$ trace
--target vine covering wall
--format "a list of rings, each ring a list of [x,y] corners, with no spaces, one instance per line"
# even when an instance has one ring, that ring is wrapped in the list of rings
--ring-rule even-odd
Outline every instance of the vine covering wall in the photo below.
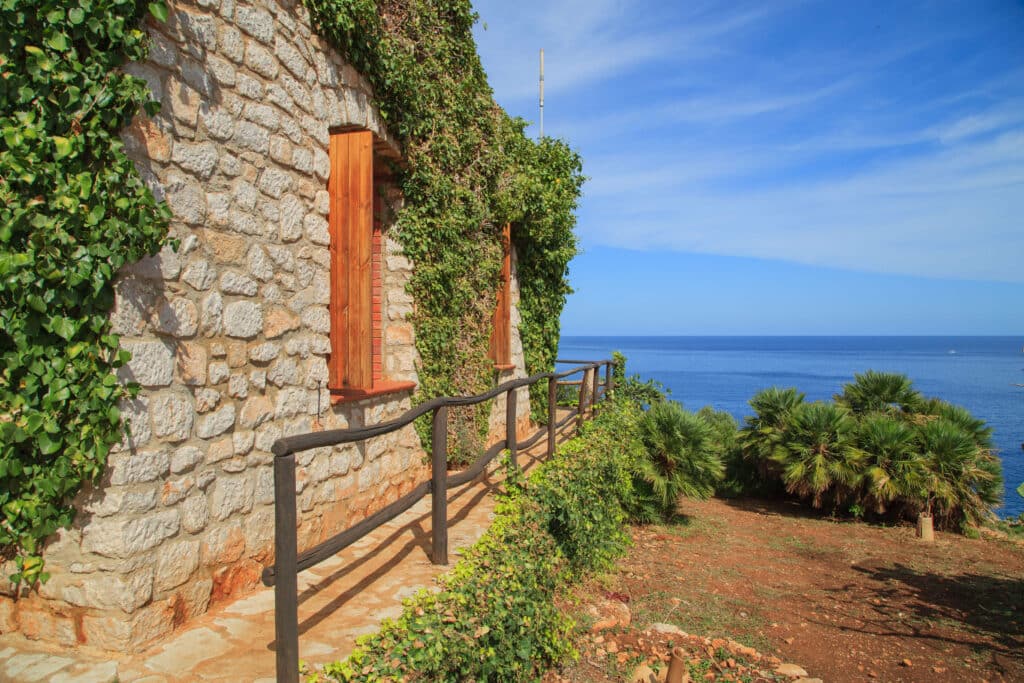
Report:
[[[55,0],[6,0],[0,4],[0,264],[0,548],[0,560],[17,552],[15,582],[43,579],[39,542],[73,519],[72,498],[84,481],[99,477],[111,447],[120,441],[122,430],[118,401],[132,391],[119,383],[113,370],[128,359],[109,330],[108,313],[113,301],[112,280],[120,267],[156,251],[165,235],[169,212],[157,203],[126,156],[118,133],[149,99],[145,83],[118,70],[127,61],[145,57],[145,35],[137,25],[147,9],[159,18],[167,17],[163,3],[146,4],[129,0],[83,0],[74,4]]]
[[[403,144],[407,165],[401,179],[406,203],[397,220],[398,239],[417,266],[410,288],[415,300],[416,341],[422,361],[420,399],[480,392],[492,384],[493,370],[486,353],[501,264],[500,227],[510,221],[519,260],[521,334],[528,374],[551,368],[557,349],[560,316],[567,292],[567,264],[576,252],[574,213],[583,180],[580,158],[564,142],[546,138],[536,143],[524,136],[525,121],[510,118],[494,101],[470,31],[476,18],[468,0],[305,0],[316,28],[374,85],[378,106],[390,130]],[[486,422],[486,406],[458,416],[453,431],[465,438]],[[546,387],[538,386],[536,399],[545,395]]]

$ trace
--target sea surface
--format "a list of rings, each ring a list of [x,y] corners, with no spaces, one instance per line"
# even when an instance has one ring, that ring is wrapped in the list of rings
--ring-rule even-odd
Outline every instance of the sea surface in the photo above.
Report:
[[[771,386],[796,387],[811,400],[829,400],[857,372],[872,370],[905,373],[919,391],[963,406],[990,424],[1003,466],[1006,489],[1004,505],[995,511],[1004,518],[1024,513],[1024,501],[1015,490],[1024,480],[1024,388],[1014,384],[1024,384],[1024,337],[580,337],[566,336],[561,339],[559,358],[596,360],[610,357],[614,349],[627,355],[627,372],[659,381],[671,391],[671,397],[693,411],[707,404],[730,413],[740,422],[752,412],[747,402],[756,391]]]

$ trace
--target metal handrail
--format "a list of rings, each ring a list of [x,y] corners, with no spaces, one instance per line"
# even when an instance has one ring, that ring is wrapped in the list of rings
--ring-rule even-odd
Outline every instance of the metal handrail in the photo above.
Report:
[[[588,395],[591,415],[598,400],[607,397],[613,388],[613,360],[589,361],[559,361],[555,363],[578,363],[577,367],[561,372],[547,372],[506,382],[476,396],[434,398],[415,407],[393,420],[369,427],[329,430],[281,438],[273,443],[275,507],[275,565],[263,569],[263,584],[275,587],[275,620],[277,679],[279,683],[297,683],[299,679],[297,573],[327,559],[410,508],[429,493],[432,497],[432,563],[448,564],[447,503],[446,491],[474,480],[501,451],[508,450],[513,463],[517,463],[516,390],[548,379],[547,454],[554,454],[556,431],[575,419],[579,428],[586,416],[587,373],[592,372],[592,386]],[[357,442],[396,431],[432,411],[431,479],[418,485],[410,492],[376,513],[300,554],[297,549],[296,454],[309,450]],[[492,446],[466,470],[449,476],[447,469],[447,415],[449,407],[475,405],[496,397],[506,392],[506,439]],[[559,421],[556,417],[556,392],[558,380],[582,372],[577,412]],[[604,391],[599,391],[599,373],[602,366],[606,368]],[[539,432],[527,441],[531,446],[545,432]]]

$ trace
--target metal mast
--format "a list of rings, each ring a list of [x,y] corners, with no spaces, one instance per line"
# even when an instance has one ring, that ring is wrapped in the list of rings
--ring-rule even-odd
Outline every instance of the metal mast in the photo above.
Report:
[[[539,104],[540,116],[539,120],[540,136],[542,139],[544,136],[544,49],[540,48],[540,55],[539,82]]]

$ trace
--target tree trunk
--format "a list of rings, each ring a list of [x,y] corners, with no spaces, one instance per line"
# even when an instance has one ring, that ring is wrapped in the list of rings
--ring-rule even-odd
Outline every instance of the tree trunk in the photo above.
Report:
[[[917,537],[926,542],[934,542],[933,516],[925,512],[921,512],[918,516],[917,523]]]

